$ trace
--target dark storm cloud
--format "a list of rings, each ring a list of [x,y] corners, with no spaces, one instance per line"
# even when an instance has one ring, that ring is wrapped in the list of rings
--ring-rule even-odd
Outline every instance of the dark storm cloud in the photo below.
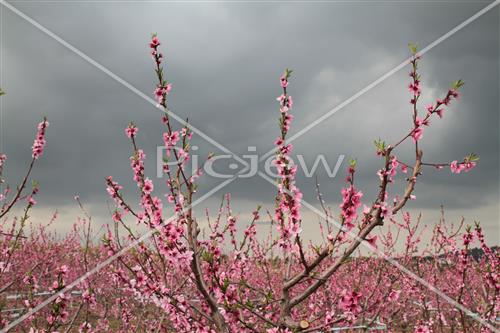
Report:
[[[249,145],[257,147],[261,154],[270,149],[277,134],[277,112],[275,98],[279,93],[277,78],[285,67],[294,68],[294,75],[290,89],[296,101],[293,134],[398,64],[409,55],[406,46],[409,41],[417,41],[424,47],[485,6],[485,2],[455,3],[375,3],[369,4],[352,3],[226,4],[111,4],[67,3],[55,4],[13,3],[21,10],[147,94],[154,88],[154,77],[146,43],[151,32],[158,32],[166,58],[167,77],[174,85],[170,101],[172,110],[236,153],[245,154]],[[161,141],[160,114],[155,108],[5,8],[2,16],[3,42],[2,84],[4,89],[2,145],[9,156],[8,178],[19,178],[29,156],[34,126],[42,115],[47,115],[51,122],[46,153],[35,173],[43,188],[40,204],[50,207],[72,205],[72,196],[79,193],[99,215],[106,213],[104,177],[111,174],[126,185],[131,185],[128,163],[130,148],[122,130],[131,119],[141,128],[139,140],[150,158],[149,170],[154,177],[155,148]],[[409,206],[414,209],[436,209],[442,204],[462,215],[477,208],[489,224],[498,233],[499,114],[498,13],[497,7],[425,55],[421,64],[426,102],[442,96],[452,81],[462,77],[466,82],[462,98],[424,134],[425,160],[443,162],[459,159],[472,150],[482,156],[479,168],[463,176],[450,175],[449,171],[426,171],[417,191],[418,200]],[[408,76],[405,68],[297,140],[294,149],[311,161],[319,153],[327,154],[332,165],[340,153],[359,159],[359,182],[369,199],[376,185],[379,161],[373,153],[372,140],[380,137],[392,143],[408,129],[410,116],[407,88]],[[234,181],[226,190],[232,192],[235,204],[244,209],[273,199],[273,187],[263,179]],[[319,174],[328,200],[337,201],[343,176],[331,180]],[[314,180],[301,177],[299,181],[306,198],[315,203]],[[201,153],[221,152],[218,148],[195,137]],[[202,182],[202,194],[221,181],[205,178]]]

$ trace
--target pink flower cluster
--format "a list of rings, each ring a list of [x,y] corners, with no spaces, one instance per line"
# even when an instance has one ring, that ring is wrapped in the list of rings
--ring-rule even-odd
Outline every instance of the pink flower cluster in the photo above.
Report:
[[[32,156],[34,159],[38,159],[43,153],[46,142],[45,136],[46,132],[46,128],[49,126],[49,122],[45,119],[43,121],[38,124],[38,131],[33,144],[32,149]]]
[[[421,94],[420,79],[420,78],[417,72],[417,62],[420,58],[421,57],[415,54],[411,62],[413,68],[409,75],[412,79],[412,81],[409,85],[408,88],[410,92],[413,96],[411,100],[409,102],[414,105],[418,102],[417,101]]]
[[[397,173],[397,169],[400,164],[400,162],[398,161],[396,156],[392,156],[390,162],[388,166],[388,168],[384,168],[378,171],[377,174],[378,175],[380,180],[383,181],[385,178],[390,183],[394,181],[394,177],[395,177]],[[402,172],[406,173],[407,171],[407,167],[405,166],[401,166]]]
[[[155,98],[160,106],[166,107],[166,95],[170,92],[172,88],[171,84],[166,82],[163,78],[161,67],[160,67],[162,62],[163,56],[158,50],[160,42],[155,33],[152,37],[150,44],[152,58],[155,60],[157,74],[159,75],[160,81],[156,88],[154,92]]]
[[[138,132],[138,128],[132,123],[130,123],[128,127],[125,130],[125,134],[126,132],[127,137],[131,138],[135,138]]]
[[[439,99],[433,104],[429,104],[426,108],[427,112],[425,118],[421,119],[416,117],[415,120],[415,127],[413,131],[412,136],[415,142],[419,141],[423,136],[423,126],[429,126],[430,122],[429,118],[434,114],[437,114],[439,118],[442,118],[444,113],[444,107],[449,106],[452,100],[459,98],[458,88],[463,85],[463,82],[457,81],[454,88],[449,89],[444,99]],[[417,100],[420,94],[420,90],[417,95],[412,98],[412,103]]]
[[[66,322],[69,318],[69,314],[67,309],[69,301],[69,297],[60,291],[66,286],[65,279],[67,275],[69,270],[67,265],[63,265],[59,267],[57,280],[53,281],[51,290],[52,289],[54,293],[60,292],[57,297],[53,305],[52,309],[50,313],[46,318],[48,325],[54,325],[58,321]]]
[[[4,154],[0,154],[0,171],[2,167],[3,168],[5,162],[7,158],[8,157]]]
[[[293,147],[291,144],[287,144],[285,140],[288,131],[293,117],[289,112],[293,105],[291,96],[287,94],[286,89],[289,83],[288,79],[292,71],[286,70],[284,75],[280,79],[281,86],[283,89],[283,94],[276,99],[279,101],[281,114],[280,121],[281,136],[276,139],[275,143],[277,147],[277,156],[274,162],[279,176],[278,193],[276,198],[277,202],[277,206],[275,210],[275,218],[277,222],[277,227],[281,236],[279,245],[288,250],[292,244],[288,241],[293,237],[301,233],[300,224],[301,217],[300,213],[302,194],[295,184],[295,176],[297,171],[297,167],[293,165],[290,155]]]
[[[427,118],[423,119],[421,119],[417,117],[415,120],[415,128],[413,131],[412,135],[414,142],[416,142],[423,138],[423,132],[424,131],[423,126],[429,126],[430,124],[429,120]]]
[[[428,114],[429,113],[437,113],[440,118],[442,118],[444,110],[443,109],[439,109],[440,107],[449,106],[452,100],[454,99],[458,99],[460,96],[457,89],[461,87],[464,83],[460,80],[454,84],[454,87],[449,89],[444,99],[438,99],[434,105],[432,104],[427,107]]]
[[[285,113],[289,111],[293,106],[293,100],[291,96],[285,93],[276,98],[280,104],[280,111],[283,113]]]
[[[157,65],[158,66],[160,65],[162,60],[163,56],[159,51],[158,53],[158,47],[160,46],[160,42],[156,35],[154,34],[153,34],[150,42],[151,54]]]
[[[119,192],[123,187],[113,180],[112,176],[108,176],[106,179],[107,185],[107,191],[111,198],[121,204],[121,202],[119,198]]]
[[[411,133],[411,135],[415,143],[422,139],[424,130],[422,126],[429,126],[429,119],[432,114],[437,114],[441,119],[444,111],[442,107],[450,104],[451,100],[459,97],[458,90],[464,83],[460,80],[454,83],[453,87],[449,89],[444,99],[439,99],[433,104],[426,106],[427,114],[425,118],[421,119],[417,117],[417,103],[421,95],[421,85],[420,76],[417,72],[418,65],[418,61],[421,57],[416,51],[416,46],[411,46],[415,49],[412,50],[413,56],[412,61],[411,59],[412,70],[409,74],[412,80],[408,87],[410,92],[412,95],[410,102],[413,106],[413,112],[414,128]]]
[[[157,85],[157,86],[154,92],[155,97],[159,105],[164,105],[166,100],[166,95],[171,91],[172,87],[173,86],[169,83],[165,83],[167,84]]]
[[[452,173],[458,174],[462,172],[462,171],[467,172],[474,168],[476,166],[476,162],[471,160],[466,159],[462,162],[460,163],[455,160],[450,163],[450,169]]]
[[[173,131],[170,133],[167,132],[163,134],[163,138],[165,145],[167,148],[168,149],[167,152],[170,152],[170,149],[174,147],[178,142],[180,140],[180,136],[179,131]]]
[[[357,217],[357,212],[362,203],[361,200],[363,193],[355,188],[354,181],[355,167],[353,162],[348,169],[348,175],[346,179],[350,186],[341,190],[342,198],[342,203],[340,204],[341,214],[345,226],[347,230],[351,230],[354,226],[353,222]]]
[[[356,316],[362,309],[359,303],[362,296],[360,292],[353,291],[349,292],[344,291],[342,296],[340,300],[340,308],[344,311],[344,315],[345,315],[347,319],[352,321]]]

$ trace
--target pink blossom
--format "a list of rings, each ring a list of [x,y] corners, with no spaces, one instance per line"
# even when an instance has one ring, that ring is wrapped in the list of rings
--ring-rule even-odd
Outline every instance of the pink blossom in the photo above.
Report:
[[[28,196],[27,200],[30,206],[35,206],[37,202],[36,201],[33,196],[29,195],[31,196]]]
[[[405,173],[405,175],[408,171],[408,169],[407,165],[401,163],[400,166],[401,172]]]
[[[285,76],[285,75],[281,76],[280,79],[281,87],[286,88],[288,85],[288,81]]]
[[[137,135],[138,129],[135,125],[131,124],[125,129],[126,136],[130,138],[134,138]]]
[[[452,173],[457,173],[457,174],[461,172],[462,168],[461,170],[460,166],[456,160],[455,160],[450,163],[450,168]]]
[[[153,36],[150,43],[150,47],[154,49],[156,49],[160,44],[160,43],[159,39],[155,36]]]
[[[356,314],[360,312],[361,311],[361,307],[359,304],[362,294],[355,291],[348,292],[344,291],[342,296],[340,300],[340,306],[344,311],[352,314]]]
[[[67,265],[63,265],[59,268],[59,272],[62,274],[66,274],[67,273],[69,269]]]
[[[159,105],[164,105],[166,99],[166,95],[168,95],[172,88],[172,84],[170,83],[166,84],[157,86],[154,92],[155,97]]]
[[[48,121],[44,119],[43,121],[38,124],[38,131],[32,147],[32,156],[34,159],[38,159],[43,153],[44,149],[46,143],[45,136],[46,129],[49,125]]]
[[[357,218],[357,211],[361,204],[361,200],[363,193],[359,191],[352,185],[347,188],[342,189],[342,193],[343,201],[340,206],[342,215],[347,226],[349,226],[352,221]]]
[[[144,184],[143,189],[144,193],[148,195],[151,194],[154,188],[153,181],[148,178],[147,177],[144,181]]]
[[[121,221],[122,216],[120,212],[117,209],[112,215],[112,217],[113,221],[117,222],[117,223]]]
[[[422,127],[419,127],[415,128],[412,134],[412,135],[414,142],[416,142],[420,140],[423,136],[423,129]]]
[[[172,147],[176,145],[180,138],[179,133],[178,131],[174,131],[169,134],[170,133],[164,133],[163,137],[166,147]]]
[[[401,290],[391,290],[391,291],[388,296],[388,301],[393,302],[398,300],[400,296],[401,292]]]
[[[409,91],[413,93],[415,95],[416,95],[420,94],[420,88],[418,82],[416,83],[411,83],[408,88],[409,88]]]
[[[291,96],[283,94],[278,97],[277,98],[280,104],[280,111],[283,113],[285,113],[289,111],[293,106],[293,100]]]
[[[474,168],[476,166],[476,162],[472,161],[467,161],[463,163],[465,172],[467,172]]]
[[[52,285],[52,289],[56,290],[59,289],[59,282],[57,281],[53,281]]]

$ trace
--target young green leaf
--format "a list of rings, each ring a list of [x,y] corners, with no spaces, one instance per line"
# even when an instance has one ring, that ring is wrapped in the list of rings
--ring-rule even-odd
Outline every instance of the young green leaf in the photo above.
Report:
[[[416,55],[416,54],[418,50],[418,48],[417,43],[410,43],[409,42],[408,47],[412,55]]]

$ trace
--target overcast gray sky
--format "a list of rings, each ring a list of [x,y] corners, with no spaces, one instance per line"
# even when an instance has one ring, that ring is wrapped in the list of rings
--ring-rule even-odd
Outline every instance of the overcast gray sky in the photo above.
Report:
[[[155,80],[147,43],[152,32],[157,32],[162,42],[167,77],[173,84],[169,106],[178,114],[238,155],[246,154],[248,146],[256,146],[259,153],[267,153],[278,133],[276,96],[280,93],[278,78],[286,66],[294,70],[290,90],[295,102],[292,135],[402,62],[408,55],[407,42],[416,42],[425,47],[486,6],[490,1],[400,1],[243,3],[163,3],[66,1],[62,2],[12,1],[12,5],[146,94],[151,96]],[[21,176],[28,163],[36,123],[45,115],[49,118],[48,146],[34,173],[42,188],[34,220],[43,224],[55,208],[62,213],[56,227],[64,233],[79,214],[73,198],[78,193],[98,223],[109,222],[104,176],[111,175],[133,191],[129,166],[130,145],[122,131],[130,120],[140,127],[139,142],[149,156],[148,173],[155,178],[155,151],[161,140],[160,114],[157,109],[7,8],[1,7],[1,86],[8,94],[2,98],[0,147],[9,157],[6,174],[12,183]],[[461,78],[466,82],[461,99],[451,107],[442,120],[435,120],[425,132],[422,144],[427,161],[445,162],[461,158],[471,151],[482,157],[477,169],[462,175],[451,175],[449,171],[426,170],[416,190],[417,199],[407,206],[412,213],[422,212],[424,222],[433,223],[439,215],[439,206],[443,204],[451,223],[463,215],[468,222],[482,221],[490,243],[499,244],[499,10],[497,6],[425,54],[420,65],[423,83],[423,106],[444,94],[451,82]],[[405,67],[295,141],[295,153],[304,155],[310,166],[317,154],[325,154],[332,168],[340,154],[359,159],[358,183],[369,203],[376,190],[380,161],[374,154],[373,140],[379,137],[391,142],[403,135],[410,126],[410,108],[407,88],[409,67]],[[247,215],[259,203],[272,207],[275,188],[256,175],[249,179],[238,179],[199,206],[215,209],[222,193],[231,191],[235,210]],[[325,198],[335,209],[338,205],[345,167],[343,163],[340,176],[330,179],[320,167],[318,174]],[[317,205],[313,179],[300,174],[298,181],[307,201]],[[193,139],[201,155],[223,152],[195,134]],[[206,177],[201,180],[201,196],[223,180]],[[315,216],[305,209],[304,229],[317,222]],[[411,157],[411,146],[403,146],[401,157]],[[157,188],[163,189],[162,179],[156,179]]]

